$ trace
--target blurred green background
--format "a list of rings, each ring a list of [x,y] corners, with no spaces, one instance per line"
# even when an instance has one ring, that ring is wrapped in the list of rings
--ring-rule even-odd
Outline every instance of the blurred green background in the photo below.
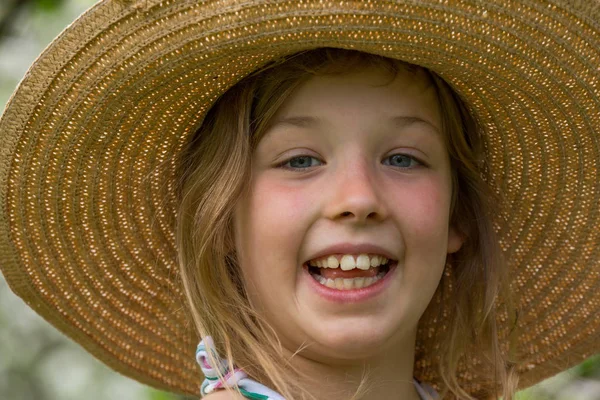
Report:
[[[69,340],[32,311],[10,291],[4,279],[0,275],[0,399],[23,400],[178,400],[191,399],[155,390],[116,373],[92,357],[79,346]],[[11,94],[31,63],[51,40],[84,11],[93,4],[95,0],[0,0],[0,110],[3,109]],[[518,400],[600,400],[600,354],[587,360],[580,365],[519,394]]]

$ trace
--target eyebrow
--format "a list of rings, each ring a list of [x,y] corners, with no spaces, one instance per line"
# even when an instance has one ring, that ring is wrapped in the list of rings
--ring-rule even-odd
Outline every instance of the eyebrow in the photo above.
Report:
[[[324,122],[321,118],[308,116],[290,116],[286,117],[282,117],[278,118],[272,123],[271,128],[272,128],[278,125],[289,125],[302,128],[313,128],[324,124]],[[395,116],[387,120],[397,128],[402,128],[417,123],[423,123],[431,127],[436,133],[440,133],[439,129],[430,122],[417,116]]]

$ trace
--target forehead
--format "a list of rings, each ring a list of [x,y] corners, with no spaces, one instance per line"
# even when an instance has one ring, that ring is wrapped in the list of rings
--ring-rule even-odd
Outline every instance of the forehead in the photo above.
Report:
[[[308,128],[317,120],[323,120],[339,118],[347,121],[403,115],[407,118],[424,120],[441,132],[440,113],[436,89],[427,74],[423,70],[409,71],[400,69],[396,75],[381,68],[364,68],[359,70],[342,74],[313,76],[298,86],[283,103],[273,117],[269,127],[279,124],[291,122],[295,125],[302,125]]]

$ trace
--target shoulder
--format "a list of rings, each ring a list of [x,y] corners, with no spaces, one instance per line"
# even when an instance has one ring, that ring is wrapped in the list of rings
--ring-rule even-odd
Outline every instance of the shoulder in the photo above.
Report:
[[[224,390],[219,390],[205,396],[203,399],[210,400],[241,400],[246,399],[238,393],[234,391]]]

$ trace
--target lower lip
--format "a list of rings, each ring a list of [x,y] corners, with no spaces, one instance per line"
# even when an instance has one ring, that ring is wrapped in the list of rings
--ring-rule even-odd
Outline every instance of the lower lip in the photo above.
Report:
[[[355,303],[365,301],[375,297],[384,291],[389,285],[391,281],[391,277],[394,275],[397,268],[397,260],[392,265],[391,263],[389,270],[384,277],[368,287],[358,289],[342,290],[333,289],[323,285],[316,281],[309,273],[307,265],[303,265],[304,275],[307,280],[309,285],[322,297],[330,301],[340,303]]]

